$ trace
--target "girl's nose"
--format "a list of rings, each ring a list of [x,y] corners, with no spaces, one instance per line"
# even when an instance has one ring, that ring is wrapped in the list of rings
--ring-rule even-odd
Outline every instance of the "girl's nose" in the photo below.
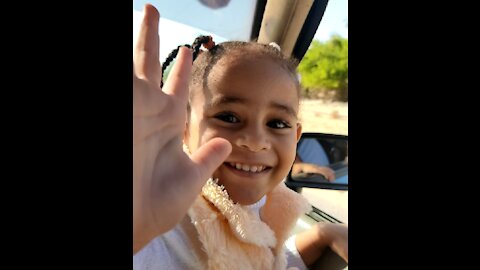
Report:
[[[241,148],[248,149],[249,151],[256,152],[267,150],[271,149],[271,144],[266,133],[262,128],[256,127],[251,127],[253,128],[246,129],[241,136],[237,139],[237,145]]]

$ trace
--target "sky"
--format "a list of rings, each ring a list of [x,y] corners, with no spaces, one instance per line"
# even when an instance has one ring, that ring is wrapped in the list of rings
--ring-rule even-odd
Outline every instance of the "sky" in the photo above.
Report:
[[[348,30],[347,26],[348,18],[348,0],[329,0],[326,10],[323,17],[316,34],[314,38],[321,41],[325,41],[329,39],[332,34],[336,33],[345,38],[348,38]]]
[[[149,1],[139,0],[133,0],[133,44],[135,44],[139,28],[143,15],[141,11],[145,3],[152,3],[159,11],[161,15],[160,24],[160,37],[161,41],[160,52],[160,59],[161,63],[171,51],[181,44],[192,44],[193,38],[201,34],[206,34],[211,35],[214,28],[224,28],[229,29],[234,25],[238,25],[242,18],[254,15],[248,14],[255,2],[254,0],[231,0],[227,7],[223,8],[225,12],[209,12],[209,20],[195,18],[201,16],[202,10],[207,10],[194,0],[176,0],[173,6],[171,2],[154,0]],[[329,0],[327,7],[314,39],[325,41],[329,39],[332,34],[338,34],[343,37],[348,38],[348,30],[347,26],[348,18],[348,0]],[[186,21],[193,21],[207,30],[197,29],[168,19],[169,12],[177,14],[181,13],[190,14],[182,18]],[[217,44],[227,39],[217,35],[212,35]],[[244,36],[239,35],[235,39],[242,40],[246,40]],[[246,28],[250,29],[252,25],[243,25],[239,28]],[[187,12],[190,10],[195,10],[195,16],[189,15],[194,12]],[[248,8],[242,8],[237,4],[241,3]],[[209,22],[209,26],[202,22]]]

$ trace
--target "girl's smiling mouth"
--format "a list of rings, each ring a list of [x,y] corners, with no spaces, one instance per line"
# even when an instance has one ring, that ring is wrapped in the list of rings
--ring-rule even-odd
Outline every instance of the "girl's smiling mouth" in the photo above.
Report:
[[[243,176],[249,176],[262,175],[267,172],[271,170],[272,167],[260,164],[248,164],[236,162],[225,162],[224,164],[228,169],[236,174]]]

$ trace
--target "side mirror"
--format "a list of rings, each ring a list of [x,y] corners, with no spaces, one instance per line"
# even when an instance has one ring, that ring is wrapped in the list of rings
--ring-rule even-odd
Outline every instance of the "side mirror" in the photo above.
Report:
[[[298,191],[303,187],[342,190],[348,190],[348,136],[342,135],[325,134],[319,133],[303,133],[297,145],[297,157],[288,175],[285,184],[292,189]]]

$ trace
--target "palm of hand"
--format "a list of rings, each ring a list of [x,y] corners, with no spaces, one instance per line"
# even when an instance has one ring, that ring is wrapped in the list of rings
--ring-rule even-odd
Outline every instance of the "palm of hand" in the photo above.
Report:
[[[179,51],[177,63],[170,74],[170,78],[161,90],[160,85],[162,73],[159,61],[158,11],[152,5],[145,5],[145,14],[134,56],[133,87],[133,168],[133,197],[134,251],[140,248],[156,236],[172,228],[185,214],[191,204],[199,193],[202,186],[211,174],[223,161],[228,155],[231,150],[230,144],[225,140],[217,138],[204,145],[189,158],[182,150],[182,140],[186,117],[186,110],[191,64],[191,54],[188,49],[183,48]]]

